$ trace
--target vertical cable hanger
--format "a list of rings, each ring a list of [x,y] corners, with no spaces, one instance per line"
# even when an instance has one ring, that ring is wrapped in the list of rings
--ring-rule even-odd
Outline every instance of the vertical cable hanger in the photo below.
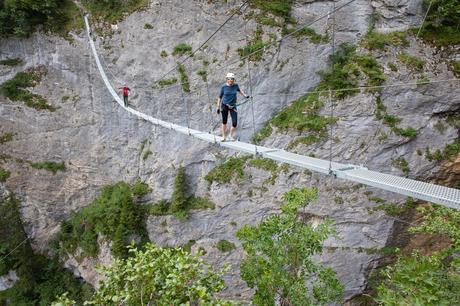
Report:
[[[329,174],[333,174],[332,165],[332,158],[333,136],[333,123],[332,123],[334,112],[334,105],[332,95],[331,88],[329,88],[329,92],[330,114],[330,120],[331,118],[330,127],[330,134],[329,161]],[[335,52],[335,0],[333,1],[332,20],[332,41],[331,39],[332,47],[332,54],[336,53]]]

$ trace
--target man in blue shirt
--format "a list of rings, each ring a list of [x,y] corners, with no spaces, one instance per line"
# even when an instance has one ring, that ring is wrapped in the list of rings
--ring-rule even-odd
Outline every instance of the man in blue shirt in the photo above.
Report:
[[[230,129],[230,140],[233,141],[234,139],[234,131],[237,126],[237,92],[248,99],[250,97],[244,93],[235,82],[235,75],[232,73],[227,73],[226,78],[226,83],[222,86],[217,103],[217,114],[222,113],[222,134],[223,140],[221,141],[226,141],[226,130],[228,117],[228,113],[230,113],[232,120],[232,126]]]

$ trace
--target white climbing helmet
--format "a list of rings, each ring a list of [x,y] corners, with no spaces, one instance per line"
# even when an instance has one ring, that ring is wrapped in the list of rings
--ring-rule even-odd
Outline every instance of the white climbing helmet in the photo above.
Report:
[[[235,79],[235,77],[234,73],[227,73],[226,78],[227,79]]]

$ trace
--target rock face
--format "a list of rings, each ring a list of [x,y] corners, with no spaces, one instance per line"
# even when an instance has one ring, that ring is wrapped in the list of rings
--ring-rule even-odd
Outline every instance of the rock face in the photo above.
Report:
[[[14,285],[19,279],[17,276],[15,271],[14,270],[10,270],[7,275],[0,276],[0,292],[8,289],[14,286]]]
[[[228,286],[222,296],[247,302],[253,293],[239,277],[239,266],[244,254],[235,233],[244,224],[256,224],[265,217],[278,211],[283,193],[294,187],[318,187],[320,196],[306,211],[313,219],[332,218],[340,238],[327,240],[326,251],[317,259],[335,268],[346,287],[345,300],[360,294],[366,285],[366,277],[380,255],[374,251],[384,247],[392,231],[394,221],[382,212],[373,210],[378,204],[368,199],[370,194],[395,204],[405,200],[398,196],[293,168],[279,175],[274,185],[262,186],[269,173],[246,165],[246,179],[240,182],[209,185],[202,177],[220,161],[235,153],[223,151],[205,143],[152,126],[123,111],[111,98],[99,76],[84,33],[75,34],[73,43],[40,32],[25,40],[8,39],[0,42],[1,57],[21,57],[25,63],[12,69],[0,65],[0,83],[27,68],[45,64],[49,72],[42,82],[31,90],[46,97],[53,106],[60,107],[56,112],[37,111],[0,96],[0,133],[15,132],[13,141],[0,144],[1,152],[10,156],[0,163],[12,173],[5,185],[22,199],[22,212],[28,235],[33,238],[35,248],[44,251],[62,219],[68,218],[71,212],[85,206],[95,197],[102,186],[120,181],[144,180],[153,190],[148,201],[170,198],[176,167],[185,165],[194,194],[208,197],[217,204],[215,210],[194,211],[186,222],[168,216],[148,218],[147,225],[150,239],[160,245],[179,246],[195,240],[192,251],[202,247],[207,251],[205,258],[217,266],[230,263],[232,268],[225,277]],[[246,66],[241,66],[236,49],[246,45],[245,36],[253,33],[256,27],[254,19],[233,18],[204,49],[184,64],[193,92],[183,96],[177,86],[160,91],[155,81],[172,68],[179,59],[170,55],[164,58],[159,55],[163,49],[169,54],[178,42],[187,42],[195,49],[226,19],[239,2],[233,1],[210,3],[206,1],[151,1],[149,9],[130,15],[103,38],[95,34],[102,61],[117,88],[125,82],[133,89],[131,100],[137,109],[165,120],[186,125],[186,113],[191,115],[189,123],[192,128],[217,132],[218,119],[214,113],[215,98],[227,70],[234,72],[241,87],[246,91],[252,89],[255,100],[255,129],[259,128],[286,104],[314,88],[321,78],[316,72],[327,68],[332,47],[330,43],[313,44],[307,39],[299,41],[291,37],[265,51],[263,61],[251,64],[251,81]],[[419,135],[414,139],[397,136],[373,115],[376,108],[375,97],[370,93],[362,93],[335,104],[334,115],[339,119],[333,130],[333,161],[359,164],[388,173],[404,175],[391,161],[402,156],[408,163],[411,177],[424,179],[432,176],[440,167],[417,153],[417,149],[440,149],[457,138],[457,130],[445,122],[445,114],[459,109],[460,88],[453,83],[446,82],[421,86],[415,84],[422,75],[405,68],[396,58],[399,49],[373,54],[385,69],[388,84],[413,83],[409,86],[384,88],[380,96],[388,112],[401,118],[401,127],[414,127]],[[421,1],[375,1],[357,0],[335,13],[336,46],[343,42],[357,43],[367,31],[371,14],[376,10],[381,17],[376,23],[377,31],[391,31],[416,26],[422,17]],[[447,63],[436,50],[411,38],[410,46],[403,51],[427,60],[423,74],[430,80],[453,79]],[[292,14],[301,25],[310,23],[332,10],[333,1],[295,1]],[[95,285],[99,279],[94,269],[94,263],[69,260],[66,265]],[[248,140],[253,132],[250,104],[240,107],[240,131],[242,140]],[[35,162],[49,160],[65,162],[67,171],[55,173],[31,168],[24,160]],[[321,143],[295,148],[298,152],[328,159],[330,142],[326,139]],[[263,144],[283,148],[298,134],[277,131]],[[311,26],[320,34],[332,34],[332,18],[323,18]],[[220,239],[235,243],[236,249],[228,253],[219,252],[215,246]],[[281,38],[281,31],[263,25],[263,40],[269,40],[269,32]],[[151,154],[145,161],[139,151],[142,141],[146,139]],[[208,85],[195,72],[206,68]],[[394,72],[387,68],[390,62],[398,63],[398,71]],[[329,105],[325,105],[322,114],[329,115]],[[146,23],[152,24],[154,29],[144,29]],[[212,96],[208,101],[207,85]]]

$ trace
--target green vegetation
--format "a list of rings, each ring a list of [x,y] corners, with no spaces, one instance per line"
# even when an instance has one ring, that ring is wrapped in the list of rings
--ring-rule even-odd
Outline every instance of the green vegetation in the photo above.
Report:
[[[266,123],[265,126],[260,129],[257,133],[252,136],[252,142],[255,144],[260,144],[260,142],[271,135],[273,130],[270,124],[271,123]]]
[[[377,203],[381,204],[373,209],[375,210],[383,210],[389,216],[397,217],[403,215],[412,209],[415,208],[415,202],[412,198],[408,198],[406,202],[402,205],[398,205],[390,203],[386,203],[383,199],[375,198],[371,198],[369,199]],[[374,199],[378,199],[382,201],[377,201]]]
[[[420,37],[427,41],[439,46],[454,45],[460,44],[460,35],[458,35],[458,26],[460,23],[460,3],[456,0],[433,0],[432,5],[422,29],[420,33]],[[427,9],[431,1],[432,0],[424,0],[423,2],[425,10]],[[417,33],[419,29],[415,27],[414,32]]]
[[[265,180],[263,184],[269,183],[273,186],[277,177],[280,171],[278,164],[278,163],[273,160],[265,158],[259,157],[257,157],[257,158],[249,160],[248,165],[252,167],[258,168],[271,173],[271,177]]]
[[[7,81],[0,85],[0,92],[11,100],[14,101],[22,101],[29,107],[39,110],[45,109],[49,111],[54,112],[56,108],[48,104],[48,101],[40,95],[34,94],[25,89],[27,88],[36,86],[41,80],[43,76],[47,73],[46,68],[42,67],[36,67],[38,68],[29,69],[23,72],[20,72],[15,75],[15,77]]]
[[[430,151],[429,147],[426,147],[425,154],[425,158],[429,161],[435,161],[439,162],[447,160],[452,161],[455,159],[460,151],[460,145],[458,141],[446,145],[443,150],[438,149],[434,152]]]
[[[22,63],[23,62],[21,58],[6,58],[8,59],[0,60],[0,65],[9,66],[16,66]]]
[[[257,226],[246,225],[237,232],[237,236],[240,240],[246,253],[246,257],[241,264],[241,276],[251,288],[256,289],[252,301],[253,305],[274,305],[278,301],[284,305],[326,305],[332,302],[340,303],[343,290],[343,286],[338,280],[334,271],[318,264],[312,259],[313,255],[321,253],[323,242],[335,231],[330,227],[331,221],[326,221],[316,226],[300,221],[297,214],[299,210],[307,205],[315,198],[317,193],[315,189],[293,189],[284,195],[284,202],[281,208],[281,214],[267,217]]]
[[[264,48],[268,43],[263,41],[262,34],[263,36],[263,31],[261,27],[258,26],[255,31],[254,35],[251,41],[249,41],[247,45],[241,48],[238,48],[237,51],[239,54],[241,58],[246,57],[248,57],[249,61],[259,61],[263,60]]]
[[[455,76],[458,77],[460,77],[460,61],[454,61],[452,64],[453,71]]]
[[[36,169],[43,169],[52,172],[55,174],[59,171],[60,171],[64,172],[66,169],[65,164],[64,162],[56,163],[58,162],[48,161],[43,161],[45,162],[31,163],[30,166]]]
[[[398,55],[398,59],[408,67],[408,68],[418,72],[424,71],[423,70],[425,64],[425,61],[418,58],[418,57],[410,55],[406,53],[402,53]]]
[[[191,54],[192,50],[192,47],[189,45],[185,43],[181,43],[177,45],[176,45],[173,50],[172,55],[175,56],[181,56],[185,54]]]
[[[389,62],[388,64],[388,68],[389,67],[391,71],[396,72],[398,71],[398,69],[396,65],[397,64],[392,63],[394,62]]]
[[[217,243],[216,247],[219,251],[224,252],[229,252],[235,249],[236,248],[235,244],[226,240],[221,240]]]
[[[112,241],[112,254],[117,257],[126,257],[128,254],[126,247],[130,242],[128,238],[133,236],[138,238],[141,245],[148,240],[144,220],[145,209],[140,205],[135,203],[135,196],[140,196],[146,192],[146,186],[137,183],[133,186],[121,182],[110,186],[104,187],[99,197],[78,212],[72,213],[70,219],[62,221],[60,230],[53,241],[52,246],[57,254],[65,257],[67,253],[74,254],[79,246],[81,250],[80,258],[97,256],[99,252],[98,236]]]
[[[23,227],[20,211],[20,203],[12,194],[6,198],[0,200],[0,259],[0,275],[4,275],[10,270],[15,270],[19,280],[12,288],[0,292],[0,305],[50,305],[57,295],[60,295],[67,291],[69,296],[80,304],[93,293],[90,286],[77,281],[74,277],[71,271],[66,270],[58,263],[57,259],[49,259],[42,255],[34,253]]]
[[[404,137],[414,138],[417,136],[417,132],[414,128],[410,127],[404,129],[397,127],[402,120],[398,117],[394,115],[387,114],[387,109],[380,97],[376,97],[376,107],[375,116],[377,120],[383,120],[384,123],[390,127],[392,131],[397,135]]]
[[[142,154],[142,157],[141,157],[144,161],[148,159],[149,156],[153,154],[153,152],[149,149],[145,150]]]
[[[0,136],[0,144],[4,144],[5,143],[13,140],[13,133],[5,133]]]
[[[328,42],[329,38],[327,35],[322,35],[317,33],[313,28],[307,27],[302,28],[298,30],[294,28],[287,27],[283,27],[282,33],[283,35],[287,35],[293,33],[295,34],[291,35],[296,38],[299,42],[302,38],[307,37],[313,43],[317,44],[324,43]]]
[[[168,53],[164,50],[162,50],[160,54],[160,56],[164,58],[168,56]]]
[[[283,25],[283,24],[275,19],[275,18],[264,15],[260,14],[262,15],[258,15],[256,18],[257,23],[264,25],[275,27],[282,27]]]
[[[144,25],[144,29],[153,29],[154,28],[153,25],[149,24],[151,23],[147,23]]]
[[[336,122],[336,118],[332,118],[318,115],[319,110],[323,107],[322,98],[326,95],[328,90],[331,89],[333,98],[342,99],[346,97],[355,95],[360,90],[352,89],[359,85],[358,81],[360,77],[367,77],[367,85],[373,86],[382,84],[386,80],[382,69],[378,62],[370,55],[357,54],[355,46],[348,44],[342,44],[338,49],[336,53],[330,56],[331,66],[328,70],[319,72],[323,79],[314,90],[323,92],[323,94],[317,93],[310,93],[299,98],[283,109],[266,125],[269,126],[275,126],[281,129],[295,129],[303,132],[307,132],[318,140],[326,136],[326,128],[328,124],[332,124]],[[263,134],[259,134],[254,136],[259,141],[263,139]],[[313,138],[303,139],[311,141]],[[297,145],[295,143],[290,146]]]
[[[251,0],[250,3],[252,7],[257,8],[263,11],[263,12],[273,14],[271,15],[282,17],[287,20],[291,20],[290,19],[291,8],[294,1],[292,0]]]
[[[205,83],[206,81],[207,83],[207,71],[205,70],[199,70],[198,72],[197,70],[197,75],[199,75]]]
[[[45,29],[65,36],[72,28],[82,28],[83,26],[80,13],[78,7],[70,0],[44,0],[42,1],[2,1],[0,4],[0,36],[7,36],[28,37],[38,26],[42,25]]]
[[[217,166],[213,169],[205,176],[205,180],[210,184],[214,182],[221,183],[229,183],[233,178],[240,179],[244,178],[244,171],[243,169],[246,162],[250,157],[248,155],[243,157],[231,157],[221,164]]]
[[[106,0],[102,1],[98,0],[82,0],[81,2],[85,7],[95,18],[104,20],[105,22],[112,23],[116,22],[122,19],[125,14],[130,14],[135,11],[148,7],[149,0]]]
[[[233,305],[230,301],[215,299],[214,294],[222,290],[226,285],[221,277],[224,271],[216,272],[201,259],[180,248],[159,248],[149,242],[143,250],[136,250],[133,246],[129,250],[131,256],[126,259],[116,259],[110,267],[102,268],[104,276],[103,280],[89,303],[95,305],[217,305],[228,306]]]
[[[176,177],[174,183],[174,187],[171,202],[164,200],[162,200],[155,204],[151,204],[149,208],[149,213],[153,215],[173,215],[180,219],[185,219],[188,215],[189,211],[195,209],[215,209],[215,204],[209,200],[204,198],[194,196],[194,195],[189,196],[189,187],[184,167],[180,167],[177,171]]]
[[[169,86],[176,83],[177,82],[177,78],[173,77],[172,78],[166,79],[162,79],[158,81],[158,83],[161,87],[168,86]]]
[[[458,272],[460,268],[460,260],[457,255],[460,251],[460,212],[454,209],[434,205],[417,207],[418,212],[422,215],[422,221],[420,225],[410,228],[409,231],[413,233],[427,233],[447,236],[451,242],[450,246],[429,256],[422,256],[416,252],[410,256],[400,256],[395,264],[384,269],[381,274],[385,279],[377,289],[377,301],[385,305],[455,305],[460,299],[460,277]]]
[[[409,174],[410,170],[408,162],[402,157],[399,157],[392,160],[392,165],[397,168],[401,170],[406,176]]]
[[[10,177],[10,173],[9,171],[4,169],[1,166],[0,168],[0,182],[4,182]]]
[[[312,135],[308,135],[310,136],[305,136],[299,137],[290,142],[287,147],[288,150],[294,149],[296,147],[300,144],[303,144],[307,146],[320,141],[321,140],[318,136]]]
[[[138,181],[132,185],[131,189],[132,195],[138,197],[142,197],[146,195],[151,192],[151,188],[146,183],[139,181]]]
[[[189,93],[190,91],[190,85],[189,81],[184,65],[183,65],[179,63],[177,65],[177,69],[179,73],[181,85],[183,91]]]
[[[408,47],[410,42],[407,40],[407,32],[392,32],[384,34],[385,33],[380,33],[373,31],[369,31],[364,37],[361,43],[363,47],[369,50],[379,50],[386,51],[388,46],[397,46]]]

